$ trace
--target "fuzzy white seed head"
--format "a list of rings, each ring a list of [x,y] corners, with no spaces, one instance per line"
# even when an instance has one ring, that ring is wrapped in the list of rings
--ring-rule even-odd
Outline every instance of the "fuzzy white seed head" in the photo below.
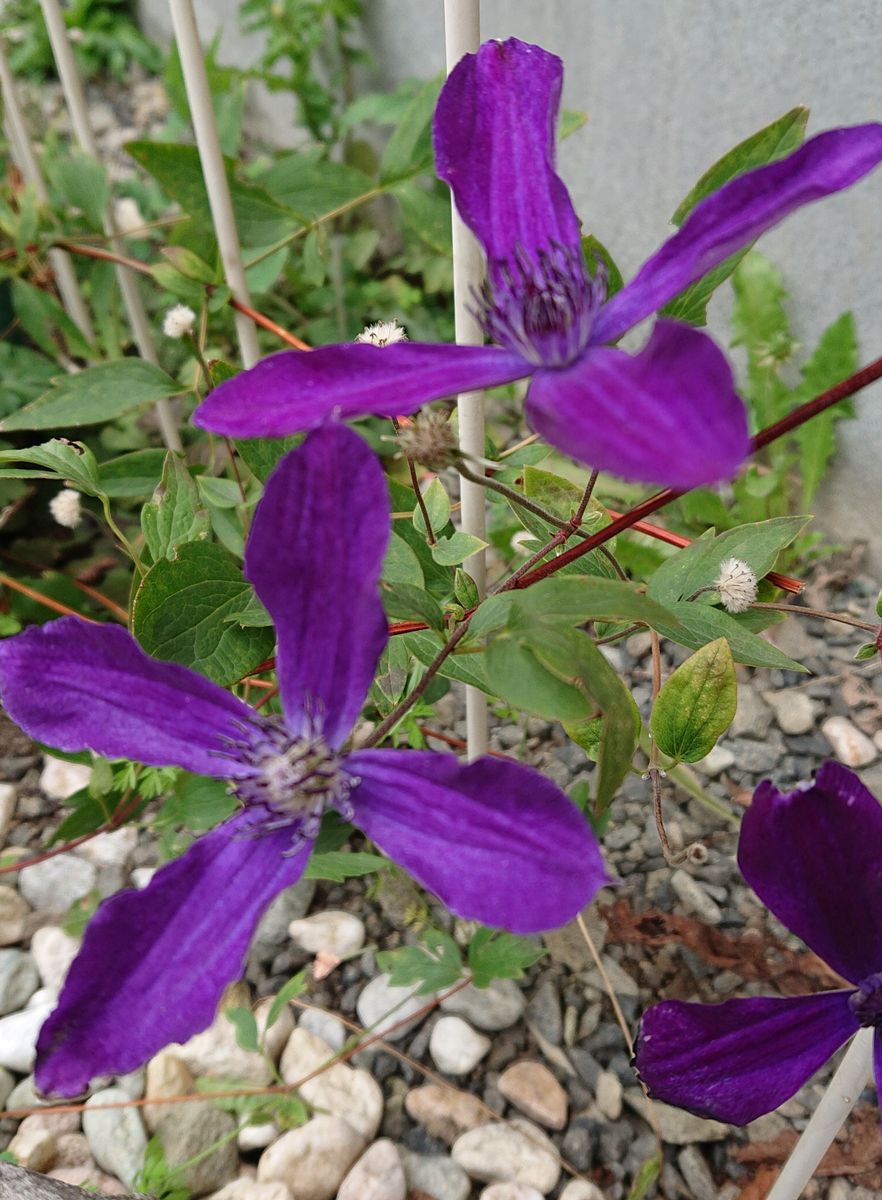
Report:
[[[191,333],[195,324],[196,315],[192,309],[181,303],[168,310],[165,316],[163,324],[163,332],[165,336],[178,339]]]
[[[125,236],[129,236],[142,229],[146,223],[137,201],[131,197],[123,197],[116,200],[114,207],[115,222],[120,233]]]
[[[51,514],[57,523],[69,529],[76,529],[82,520],[80,493],[72,489],[66,488],[59,492],[51,499],[49,506]]]
[[[355,338],[356,342],[374,345],[379,347],[383,347],[407,340],[406,332],[395,320],[386,322],[379,322],[368,326]]]
[[[719,575],[714,585],[726,610],[732,613],[745,612],[756,599],[758,586],[756,574],[748,564],[742,560],[732,557],[721,564]]]

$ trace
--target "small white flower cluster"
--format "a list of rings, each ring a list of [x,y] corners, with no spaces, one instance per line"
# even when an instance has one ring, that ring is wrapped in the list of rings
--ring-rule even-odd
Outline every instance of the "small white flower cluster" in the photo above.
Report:
[[[356,337],[355,342],[383,347],[407,340],[406,332],[395,320],[385,322],[379,322],[368,326]]]
[[[758,583],[756,575],[752,568],[745,561],[732,557],[721,564],[719,575],[713,587],[718,592],[724,608],[731,613],[740,613],[747,610],[757,597]]]
[[[49,508],[52,516],[58,524],[70,529],[74,529],[78,527],[82,519],[80,494],[73,489],[65,488],[56,494],[49,502]]]
[[[190,334],[193,329],[196,318],[195,311],[183,304],[178,304],[167,311],[163,324],[163,332],[166,337],[178,339]]]

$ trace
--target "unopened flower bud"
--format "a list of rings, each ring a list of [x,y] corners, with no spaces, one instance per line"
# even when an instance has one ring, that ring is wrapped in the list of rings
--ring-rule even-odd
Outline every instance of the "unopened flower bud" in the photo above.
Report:
[[[432,471],[439,472],[455,464],[458,458],[458,451],[454,431],[447,417],[440,413],[428,411],[416,416],[410,424],[402,427],[399,432],[399,442],[402,450],[407,457],[422,464]]]
[[[67,528],[76,529],[82,520],[80,494],[73,489],[65,488],[56,494],[49,502],[49,508],[52,516],[57,523]]]
[[[386,322],[379,322],[368,326],[354,339],[359,343],[369,344],[380,347],[384,347],[407,340],[406,332],[395,320]]]
[[[186,305],[178,304],[169,309],[165,316],[163,324],[163,332],[165,336],[178,339],[192,333],[196,317],[195,312]]]
[[[115,222],[120,233],[125,236],[129,236],[143,229],[146,222],[137,202],[133,197],[123,197],[116,200],[114,207]]]
[[[758,583],[756,575],[752,568],[744,561],[733,557],[723,562],[713,588],[718,592],[724,608],[731,613],[740,613],[747,610],[757,597]]]

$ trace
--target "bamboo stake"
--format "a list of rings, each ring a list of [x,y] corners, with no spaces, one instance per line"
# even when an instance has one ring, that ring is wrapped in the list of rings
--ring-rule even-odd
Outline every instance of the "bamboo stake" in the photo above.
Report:
[[[191,0],[169,0],[171,16],[201,163],[225,275],[234,299],[250,307],[251,302],[245,274],[230,192],[213,107],[211,94],[195,17]],[[246,315],[236,309],[235,320],[243,365],[248,369],[258,361],[260,354],[255,325]]]
[[[77,141],[83,152],[97,159],[97,150],[89,119],[87,104],[61,9],[58,0],[40,0],[42,10],[66,102]],[[159,365],[147,315],[135,276],[128,268],[118,264],[116,268],[120,288],[134,339],[141,357],[154,365]],[[155,409],[161,434],[167,447],[176,451],[182,451],[180,436],[170,403],[165,397],[156,402]],[[114,250],[120,255],[125,251],[112,213],[109,207],[104,216],[104,226]]]
[[[48,190],[32,146],[2,38],[0,38],[0,91],[13,157],[19,168],[26,185],[32,187],[40,203],[48,203]],[[48,255],[65,310],[88,342],[94,344],[95,337],[88,310],[80,289],[71,258],[65,251],[53,247]]]
[[[860,1028],[789,1158],[768,1195],[767,1200],[797,1200],[861,1094],[873,1069],[873,1052],[874,1032],[873,1028]]]
[[[459,215],[451,196],[455,329],[457,343],[479,345],[483,343],[483,332],[477,319],[469,310],[472,292],[480,287],[484,271],[482,253],[476,240]],[[477,51],[480,43],[480,0],[444,0],[446,63],[448,74],[465,54]],[[468,455],[484,458],[484,396],[480,391],[458,395],[458,409],[460,446]],[[478,689],[466,686],[467,755],[470,760],[486,753],[488,744],[487,719],[487,697]],[[483,539],[486,534],[484,489],[478,484],[461,478],[462,529]],[[485,555],[482,551],[465,560],[464,567],[475,581],[482,599],[486,590],[486,570]]]

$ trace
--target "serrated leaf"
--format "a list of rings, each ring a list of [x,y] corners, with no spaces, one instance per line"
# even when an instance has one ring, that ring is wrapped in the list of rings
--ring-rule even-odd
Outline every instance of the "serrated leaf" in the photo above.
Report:
[[[125,358],[115,362],[103,363],[72,374],[66,374],[55,379],[49,391],[0,422],[0,431],[6,432],[32,429],[70,428],[107,422],[136,407],[178,394],[183,390],[181,385],[158,367],[140,358]]]
[[[795,405],[820,394],[856,372],[859,364],[857,333],[853,313],[845,312],[824,331],[814,351],[801,370],[802,381],[792,396]],[[802,485],[802,506],[807,509],[811,507],[836,447],[835,425],[840,419],[855,416],[853,403],[839,403],[815,416],[794,432],[799,448],[799,472]]]
[[[273,634],[267,629],[244,629],[226,619],[227,615],[245,608],[252,590],[235,560],[219,546],[205,542],[191,542],[181,546],[174,561],[162,560],[153,566],[142,581],[135,595],[132,631],[146,652],[158,658],[181,663],[204,674],[219,684],[228,685],[237,681],[272,652]]]
[[[421,995],[449,988],[462,977],[463,969],[459,948],[449,935],[437,930],[428,930],[421,934],[418,944],[405,946],[392,951],[380,951],[376,957],[381,970],[390,974],[390,984],[395,987],[415,987],[415,995]]]
[[[663,686],[653,707],[651,722],[653,737],[662,752],[678,762],[697,762],[708,754],[731,723],[736,713],[737,687],[733,657],[725,638],[719,638],[700,649],[674,671]]]
[[[259,1038],[256,1018],[250,1008],[240,1007],[224,1009],[224,1015],[235,1027],[237,1044],[242,1050],[258,1053],[260,1052]]]
[[[432,559],[441,566],[457,566],[473,555],[486,547],[487,543],[477,536],[460,531],[456,531],[451,536],[439,538],[431,548]]]
[[[363,852],[328,851],[323,853],[313,853],[304,873],[305,878],[329,880],[338,883],[352,877],[358,877],[375,873],[388,867],[388,860],[379,855]]]
[[[166,457],[160,484],[151,502],[142,506],[141,523],[146,544],[155,563],[162,558],[173,558],[178,547],[184,543],[203,540],[209,535],[209,515],[201,504],[197,486],[181,455],[169,450]]]
[[[521,979],[526,969],[544,956],[546,950],[533,939],[482,927],[472,937],[468,951],[468,963],[474,986],[478,988],[488,987],[495,979]]]

